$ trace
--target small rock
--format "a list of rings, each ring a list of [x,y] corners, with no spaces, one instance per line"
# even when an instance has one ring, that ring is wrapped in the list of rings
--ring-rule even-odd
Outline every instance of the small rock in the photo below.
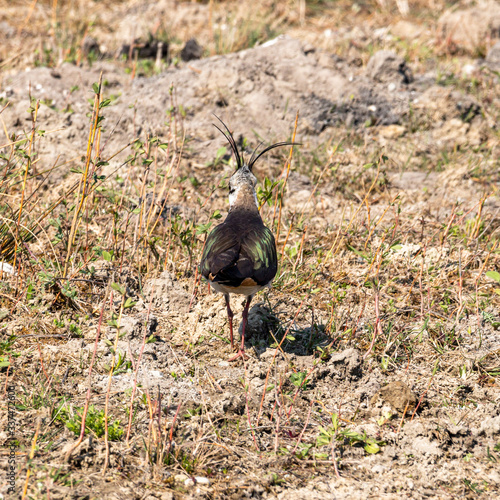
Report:
[[[426,90],[419,98],[415,105],[415,110],[418,111],[422,110],[425,115],[426,122],[431,121],[433,126],[438,128],[442,127],[443,122],[456,118],[466,122],[471,122],[477,115],[481,114],[481,105],[472,95],[463,94],[441,86],[435,85]]]
[[[403,84],[407,84],[413,82],[413,76],[411,70],[407,65],[404,59],[391,51],[382,50],[375,53],[370,59],[367,65],[366,72],[369,77],[375,80],[383,83],[388,82],[395,82]]]
[[[214,411],[218,414],[232,413],[233,414],[243,414],[245,407],[245,399],[242,394],[237,395],[229,392],[225,392],[220,399],[213,404]]]
[[[383,457],[389,460],[393,460],[396,459],[398,455],[397,450],[395,446],[387,445],[389,446],[385,446],[383,450]]]
[[[13,275],[15,275],[15,269],[9,264],[5,262],[0,262],[0,274],[3,273]]]
[[[462,67],[462,75],[466,77],[469,77],[478,69],[476,65],[474,64],[467,64]]]
[[[276,361],[282,359],[282,355],[280,351],[276,354],[276,349],[272,348],[267,348],[266,351],[262,352],[260,355],[260,360],[265,362],[269,362],[275,357]]]
[[[184,474],[178,474],[174,476],[174,479],[176,483],[183,483],[188,479],[190,479]]]
[[[196,484],[205,485],[210,485],[210,481],[209,479],[205,477],[198,476],[194,478],[196,479],[195,480]]]
[[[500,484],[500,473],[496,470],[492,470],[488,473],[488,477],[490,480],[491,481],[496,484]]]
[[[362,365],[363,361],[359,353],[356,349],[350,348],[336,354],[332,355],[327,364],[331,366],[342,375],[342,378],[347,378],[351,380],[360,378],[362,374]]]
[[[406,130],[406,127],[399,125],[398,125],[392,124],[394,125],[389,125],[384,127],[380,127],[379,132],[384,138],[392,139],[396,139],[400,137],[405,134]]]
[[[193,60],[202,58],[203,52],[203,47],[199,44],[195,38],[191,38],[191,39],[187,41],[180,54],[182,60],[187,62]]]
[[[415,256],[421,250],[421,246],[417,244],[409,243],[407,244],[401,244],[390,250],[395,254],[395,255],[400,256],[407,258],[409,258]]]
[[[146,328],[146,338],[155,333],[158,323],[157,318],[151,314],[142,313],[136,316],[132,316],[122,315],[120,324],[121,328],[121,333],[126,333],[128,338],[131,340],[136,338],[141,339],[144,335],[144,328]]]
[[[187,478],[186,480],[185,478],[184,485],[187,487],[193,487],[195,485],[195,481],[191,478]]]
[[[373,466],[371,470],[375,473],[381,473],[385,472],[386,468],[386,467],[380,464],[376,464],[378,465]]]
[[[462,426],[452,425],[448,425],[447,429],[450,435],[455,436],[466,436],[468,435],[468,431],[466,427]]]
[[[389,404],[393,409],[400,413],[411,412],[415,409],[418,399],[417,397],[406,384],[400,381],[395,381],[382,388],[371,398],[370,405],[375,408],[383,407],[385,403]]]
[[[317,369],[312,373],[311,380],[329,377],[339,380],[358,380],[362,375],[362,365],[363,361],[359,353],[356,349],[350,348],[338,353],[333,354],[327,363],[319,365]]]

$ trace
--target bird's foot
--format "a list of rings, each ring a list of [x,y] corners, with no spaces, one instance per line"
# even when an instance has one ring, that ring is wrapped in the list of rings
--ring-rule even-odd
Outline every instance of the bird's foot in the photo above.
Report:
[[[243,350],[240,349],[237,354],[236,354],[227,360],[227,361],[231,362],[235,361],[240,358],[241,358],[244,360],[248,359],[248,357]]]

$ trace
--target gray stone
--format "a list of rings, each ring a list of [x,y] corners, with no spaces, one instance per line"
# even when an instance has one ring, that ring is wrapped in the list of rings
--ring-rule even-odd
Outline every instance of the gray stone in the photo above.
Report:
[[[386,83],[395,82],[393,83],[407,84],[413,82],[413,75],[411,70],[404,59],[391,51],[382,50],[375,53],[370,59],[367,65],[366,72],[369,77],[379,82]]]

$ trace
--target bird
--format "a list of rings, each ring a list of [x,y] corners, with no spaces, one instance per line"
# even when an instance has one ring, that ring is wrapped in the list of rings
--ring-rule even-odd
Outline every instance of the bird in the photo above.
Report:
[[[224,136],[229,143],[236,162],[236,169],[229,181],[229,211],[225,220],[211,231],[206,240],[199,267],[200,273],[215,291],[223,294],[225,299],[230,333],[231,349],[235,351],[233,336],[233,313],[230,306],[230,294],[242,295],[246,297],[243,313],[241,343],[236,354],[227,361],[235,361],[240,358],[247,359],[244,348],[249,306],[255,294],[264,288],[270,286],[277,273],[278,263],[275,238],[271,230],[265,226],[260,215],[256,192],[257,179],[252,171],[255,164],[265,153],[275,148],[298,144],[291,142],[280,142],[270,145],[257,154],[262,142],[255,148],[249,161],[245,162],[230,130],[220,118],[215,115],[226,131],[213,124]]]

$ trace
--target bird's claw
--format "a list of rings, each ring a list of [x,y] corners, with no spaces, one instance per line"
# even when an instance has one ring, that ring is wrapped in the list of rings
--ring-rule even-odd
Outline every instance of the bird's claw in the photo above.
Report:
[[[237,354],[236,354],[227,360],[230,362],[231,362],[235,361],[241,357],[244,360],[248,359],[248,357],[243,350],[240,349]]]

